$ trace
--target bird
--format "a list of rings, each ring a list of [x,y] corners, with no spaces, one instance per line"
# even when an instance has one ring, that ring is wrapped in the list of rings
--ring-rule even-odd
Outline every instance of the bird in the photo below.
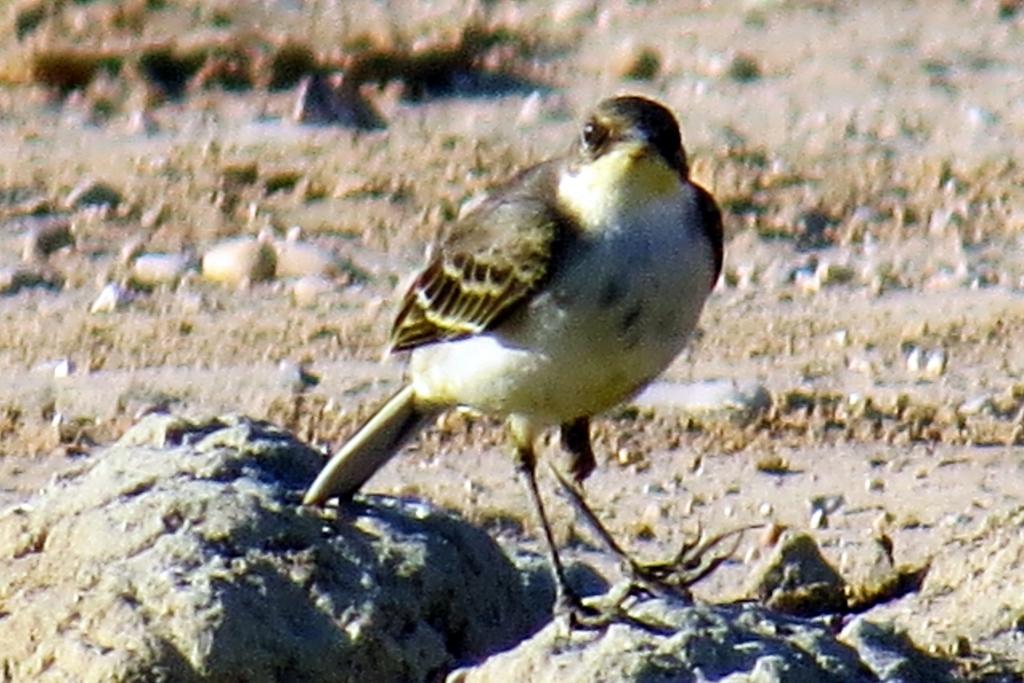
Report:
[[[590,437],[591,419],[633,397],[668,367],[685,346],[720,275],[723,259],[722,215],[711,193],[691,178],[678,122],[668,106],[642,95],[620,95],[601,100],[584,119],[566,153],[525,169],[494,188],[473,208],[443,228],[399,303],[386,353],[409,352],[407,380],[331,457],[303,497],[305,505],[321,505],[334,496],[346,502],[412,437],[441,411],[462,407],[505,420],[515,462],[544,535],[556,589],[556,609],[579,611],[581,601],[569,587],[537,482],[537,441],[544,430],[558,428],[574,485],[581,486],[597,465]],[[578,491],[573,502],[586,505]]]

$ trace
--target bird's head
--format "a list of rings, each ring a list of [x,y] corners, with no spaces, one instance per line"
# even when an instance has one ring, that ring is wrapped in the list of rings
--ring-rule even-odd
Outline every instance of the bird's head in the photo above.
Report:
[[[599,225],[607,223],[607,218],[614,212],[629,211],[634,206],[677,194],[688,177],[688,167],[677,121],[668,109],[654,100],[638,96],[620,96],[603,100],[584,121],[560,183],[560,193],[564,205],[583,220],[584,224]]]

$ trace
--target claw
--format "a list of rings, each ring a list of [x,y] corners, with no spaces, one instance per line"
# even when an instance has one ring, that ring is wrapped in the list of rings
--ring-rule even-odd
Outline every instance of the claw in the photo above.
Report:
[[[631,585],[627,595],[646,594],[651,596],[668,593],[688,601],[692,600],[689,588],[709,576],[737,551],[743,533],[760,525],[750,525],[716,534],[705,539],[701,526],[692,540],[684,541],[678,552],[668,561],[649,563],[638,562],[614,539],[587,504],[578,488],[572,485],[557,468],[550,466],[554,476],[576,510],[604,545],[623,561],[624,569],[631,579]],[[717,553],[712,552],[729,538],[736,538],[727,552]],[[615,607],[621,612],[621,600]]]
[[[676,632],[674,628],[662,622],[638,617],[629,612],[629,605],[637,593],[637,585],[632,581],[625,581],[615,586],[605,595],[583,601],[572,593],[560,595],[555,608],[555,615],[566,620],[568,637],[575,631],[600,631],[615,623],[626,624],[659,635],[670,635]]]

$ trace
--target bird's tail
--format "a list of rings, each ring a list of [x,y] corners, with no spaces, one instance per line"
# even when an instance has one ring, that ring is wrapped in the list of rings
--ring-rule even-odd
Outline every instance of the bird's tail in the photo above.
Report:
[[[307,505],[321,504],[331,497],[349,498],[381,467],[393,456],[405,441],[416,433],[430,413],[416,407],[413,386],[406,386],[397,392],[360,427],[355,433],[330,459],[305,494],[303,503]]]

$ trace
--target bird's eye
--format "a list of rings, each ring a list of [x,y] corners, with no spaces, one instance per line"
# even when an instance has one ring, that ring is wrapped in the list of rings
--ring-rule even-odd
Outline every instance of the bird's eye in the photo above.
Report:
[[[584,126],[582,132],[582,141],[584,149],[590,153],[594,153],[600,150],[608,139],[609,131],[605,126],[595,121],[589,121]]]

